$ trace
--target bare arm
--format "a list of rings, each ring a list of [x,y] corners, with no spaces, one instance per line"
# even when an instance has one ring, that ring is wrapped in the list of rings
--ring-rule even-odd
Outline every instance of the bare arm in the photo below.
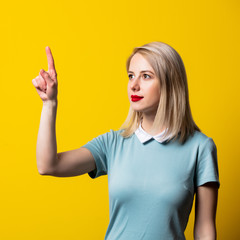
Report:
[[[57,153],[56,134],[55,130],[55,126],[57,107],[57,103],[52,102],[44,105],[43,106],[40,124],[37,143],[37,165],[40,175],[50,175],[58,177],[67,177],[81,175],[90,171],[96,168],[96,165],[93,156],[90,151],[86,148],[80,148],[70,151]]]
[[[39,76],[32,80],[32,82],[36,89],[39,95],[43,102],[43,104],[38,135],[37,144],[36,156],[37,160],[37,166],[38,170],[41,175],[50,175],[63,177],[80,175],[91,171],[96,168],[96,165],[93,156],[89,150],[85,148],[80,148],[75,150],[59,153],[57,153],[56,133],[55,128],[58,101],[57,100],[57,74],[55,68],[54,62],[50,48],[47,47],[46,50],[48,62],[48,70],[47,72],[41,69]]]
[[[93,156],[90,151],[86,148],[82,147],[79,148],[74,150],[63,152],[58,153],[57,156],[57,162],[53,167],[46,175],[50,175],[58,177],[68,177],[80,175],[87,173],[95,169],[96,167],[95,161]]]
[[[194,239],[197,240],[217,240],[216,226],[215,222],[217,206],[218,190],[217,185],[216,187],[216,182],[209,182],[197,188],[195,206],[195,213],[194,234]]]
[[[57,107],[57,102],[50,102],[43,105],[38,136],[37,145],[37,164],[38,170],[41,175],[50,175],[60,177],[67,177],[81,175],[91,171],[96,168],[96,165],[93,156],[89,150],[85,148],[81,148],[69,151],[57,153],[56,134],[55,130],[55,126]]]
[[[58,83],[57,78],[57,74],[55,69],[54,60],[50,48],[46,47],[46,51],[48,63],[48,71],[40,70],[39,76],[32,80],[32,82],[36,89],[39,95],[43,102],[43,104],[38,135],[36,153],[38,170],[40,174],[44,174],[47,169],[52,168],[52,166],[56,164],[57,154],[57,149],[55,129],[55,125],[57,110],[57,91],[58,93],[57,87]]]
[[[36,156],[37,160],[37,167],[40,174],[45,174],[48,170],[53,168],[54,164],[55,166],[57,162],[57,150],[56,135],[55,126],[57,110],[57,100],[56,102],[52,101],[54,102],[49,102],[43,103],[42,111],[41,116],[37,142]]]

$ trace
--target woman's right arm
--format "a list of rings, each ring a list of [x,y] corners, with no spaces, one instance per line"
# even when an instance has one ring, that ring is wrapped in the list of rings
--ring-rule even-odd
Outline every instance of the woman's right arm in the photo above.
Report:
[[[50,49],[47,46],[46,50],[48,61],[48,68],[49,68],[47,72],[41,69],[39,76],[32,80],[32,82],[36,89],[39,95],[43,102],[43,104],[38,135],[37,142],[36,159],[37,157],[37,166],[38,170],[41,175],[51,175],[61,177],[67,177],[81,175],[89,172],[95,169],[96,165],[93,156],[89,150],[85,148],[81,148],[69,151],[57,153],[56,134],[56,123],[57,107],[58,103],[57,98],[57,74],[55,69],[54,62]]]

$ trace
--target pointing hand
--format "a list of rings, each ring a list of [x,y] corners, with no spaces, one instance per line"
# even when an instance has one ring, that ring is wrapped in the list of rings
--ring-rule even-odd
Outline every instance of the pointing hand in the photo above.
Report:
[[[43,102],[52,101],[57,101],[57,91],[58,93],[57,86],[58,85],[57,78],[57,74],[55,69],[54,60],[51,51],[49,47],[46,47],[46,51],[48,63],[48,71],[44,71],[42,68],[40,71],[39,76],[38,76],[32,80],[32,82],[38,93]]]

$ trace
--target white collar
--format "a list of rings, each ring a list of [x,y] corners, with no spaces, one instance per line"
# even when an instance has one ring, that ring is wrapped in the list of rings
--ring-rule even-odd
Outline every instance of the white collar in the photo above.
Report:
[[[164,133],[166,130],[166,129],[164,130],[160,133],[154,136],[151,135],[142,129],[144,128],[141,127],[141,123],[140,123],[138,128],[135,131],[136,136],[137,136],[141,143],[144,143],[152,138],[153,138],[157,141],[161,143],[165,141],[170,137],[168,136],[167,136],[164,138],[162,137]]]

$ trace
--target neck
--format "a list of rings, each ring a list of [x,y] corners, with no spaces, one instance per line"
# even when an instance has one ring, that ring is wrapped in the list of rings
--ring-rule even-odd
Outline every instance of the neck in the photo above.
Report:
[[[142,122],[141,123],[142,129],[146,132],[150,134],[150,130],[153,124],[155,117],[156,116],[143,116]],[[159,128],[154,134],[151,135],[156,135],[162,132],[165,128],[166,127],[161,127],[163,128]]]

